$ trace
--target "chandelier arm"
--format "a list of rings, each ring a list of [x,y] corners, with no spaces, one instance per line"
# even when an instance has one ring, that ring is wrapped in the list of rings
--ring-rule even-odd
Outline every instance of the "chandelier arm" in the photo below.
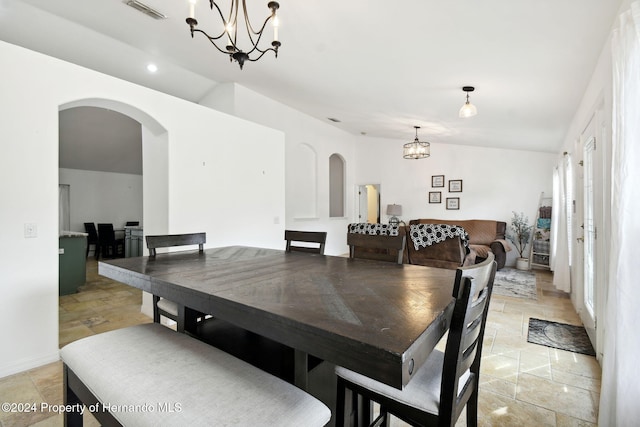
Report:
[[[228,40],[235,51],[239,51],[239,50],[236,44],[237,40],[237,12],[238,14],[237,0],[232,0],[228,19],[225,18],[220,8],[214,0],[210,0],[210,6],[212,11],[215,7],[223,23],[224,29],[220,36],[212,38],[217,40],[221,38],[226,34],[228,36]],[[234,29],[233,37],[228,31],[228,27],[230,23]],[[229,53],[228,49],[220,50],[224,53]],[[204,34],[211,39],[204,31],[200,31]],[[216,48],[220,49],[216,44]]]
[[[220,36],[216,37],[212,37],[208,35],[205,31],[198,29],[194,28],[192,32],[198,32],[204,35],[218,51],[225,54],[229,54],[229,51],[225,49],[224,50],[219,47],[218,46],[215,42],[215,40],[219,40],[221,37],[225,35],[224,31]]]
[[[254,59],[248,58],[246,60],[251,62],[255,62],[259,60],[263,55],[270,51],[273,51],[276,55],[277,58],[277,50],[273,48],[269,48],[263,51],[258,49],[253,49],[256,50],[257,50],[262,53]]]
[[[264,51],[258,47],[262,36],[266,27],[267,23],[273,18],[273,14],[267,17],[263,23],[261,28],[260,28],[259,32],[255,32],[252,27],[247,15],[246,8],[246,2],[242,2],[245,8],[244,13],[245,11],[245,22],[247,30],[247,34],[250,41],[253,47],[246,53],[249,54],[255,51],[263,52],[263,53],[269,50],[274,50],[270,48]],[[252,34],[258,36],[254,43],[253,36],[252,38]]]
[[[261,35],[265,28],[269,20],[273,18],[274,14],[273,9],[270,15],[264,21],[262,26],[258,32],[256,32],[253,28],[249,19],[247,10],[246,5],[246,0],[243,0],[243,9],[245,22],[247,29],[248,34],[250,32],[254,35]],[[249,37],[251,37],[251,34],[249,34]]]
[[[224,24],[225,30],[228,24],[233,21],[233,24],[235,28],[237,21],[237,0],[233,0],[231,3],[229,12],[229,16],[226,20],[220,8],[214,0],[210,0],[210,6],[212,11],[215,5],[220,17]]]

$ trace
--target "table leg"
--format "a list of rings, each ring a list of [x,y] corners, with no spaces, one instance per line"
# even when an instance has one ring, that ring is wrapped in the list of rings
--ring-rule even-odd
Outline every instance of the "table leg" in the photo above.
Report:
[[[303,390],[307,390],[308,386],[308,354],[295,348],[294,355],[294,384],[298,387]]]

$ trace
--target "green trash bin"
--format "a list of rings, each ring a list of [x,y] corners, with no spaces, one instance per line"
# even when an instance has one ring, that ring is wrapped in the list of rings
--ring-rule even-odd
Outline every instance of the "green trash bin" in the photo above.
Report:
[[[66,295],[76,293],[79,286],[85,284],[86,280],[86,257],[87,233],[64,232],[59,238],[59,295]]]

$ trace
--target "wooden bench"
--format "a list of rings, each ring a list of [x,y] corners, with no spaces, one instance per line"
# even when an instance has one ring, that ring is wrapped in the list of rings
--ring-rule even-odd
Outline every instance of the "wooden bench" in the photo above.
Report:
[[[330,409],[320,401],[294,386],[194,338],[176,332],[155,323],[150,323],[103,333],[79,340],[65,346],[61,351],[64,373],[64,403],[75,410],[65,413],[65,425],[82,425],[83,418],[79,408],[89,409],[102,425],[195,426],[233,425],[242,426],[272,425],[283,426],[322,426],[327,424],[331,417]]]

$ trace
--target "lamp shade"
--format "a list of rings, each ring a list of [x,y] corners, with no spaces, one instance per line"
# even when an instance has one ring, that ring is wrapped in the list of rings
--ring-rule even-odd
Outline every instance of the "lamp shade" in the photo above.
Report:
[[[477,115],[477,108],[472,104],[468,101],[466,101],[464,105],[461,108],[459,112],[459,117],[462,118],[466,118],[471,117]]]
[[[401,205],[393,204],[389,204],[388,206],[387,204],[387,209],[386,214],[392,216],[398,216],[402,215],[402,207]]]

